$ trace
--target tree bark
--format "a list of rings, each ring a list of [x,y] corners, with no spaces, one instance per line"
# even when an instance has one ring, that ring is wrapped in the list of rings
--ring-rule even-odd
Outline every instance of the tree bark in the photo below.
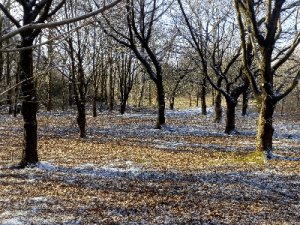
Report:
[[[128,93],[124,93],[123,100],[122,98],[120,109],[120,113],[123,114],[124,114],[126,109],[126,105],[128,98],[129,94]]]
[[[6,55],[6,75],[7,87],[10,87],[11,86],[11,82],[10,65],[10,55],[8,52]],[[12,89],[7,92],[7,104],[9,108],[8,113],[10,116],[12,113]]]
[[[23,134],[24,136],[22,157],[21,161],[18,165],[19,167],[24,168],[29,164],[33,164],[38,162],[37,146],[37,123],[36,114],[37,108],[36,95],[36,91],[34,85],[35,83],[33,79],[29,79],[33,77],[33,58],[32,49],[28,49],[30,50],[25,50],[20,52],[20,63],[19,61],[20,69],[20,80],[27,80],[22,83],[22,91],[24,98],[22,105],[22,110],[24,125],[24,130]],[[27,37],[23,37],[22,47],[27,47],[32,45],[32,43],[28,43],[23,40]]]
[[[234,134],[238,133],[235,126],[235,111],[237,103],[237,100],[232,97],[233,98],[226,98],[227,108],[227,113],[226,124],[225,133],[230,134]]]
[[[79,127],[80,133],[80,138],[86,138],[86,134],[85,130],[86,122],[85,105],[84,102],[79,102],[81,103],[77,103],[78,114],[77,119],[77,123]]]
[[[272,137],[274,132],[273,123],[273,115],[276,103],[276,101],[272,100],[271,96],[264,93],[262,97],[262,100],[261,109],[257,124],[258,125],[257,136],[256,151],[259,152],[265,152],[265,156],[267,160],[272,158]]]
[[[73,97],[72,86],[72,82],[69,82],[68,91],[69,96],[68,94],[69,103],[69,107],[73,105]]]
[[[201,103],[202,111],[202,115],[207,115],[207,111],[206,98],[206,77],[204,77],[202,86],[201,95]]]
[[[170,100],[170,110],[174,110],[174,103],[175,99],[173,95]]]
[[[47,92],[47,111],[51,111],[52,107],[52,74],[50,70],[48,77]]]
[[[159,79],[157,83],[156,84],[157,88],[158,100],[158,113],[157,122],[155,127],[156,129],[160,129],[163,127],[161,126],[165,124],[165,96],[162,82],[162,78],[160,81]]]
[[[218,90],[217,93],[215,100],[215,118],[214,122],[216,123],[220,123],[222,120],[222,95]],[[217,87],[221,88],[222,78],[218,78],[217,83]]]
[[[98,89],[96,86],[95,91],[93,98],[93,117],[97,117],[97,97]]]
[[[24,122],[24,136],[23,147],[22,158],[20,164],[23,168],[29,164],[33,164],[38,162],[37,145],[37,124],[36,115],[37,105],[35,101],[23,101],[22,107],[22,111]]]
[[[243,92],[243,96],[242,109],[242,116],[246,116],[247,115],[248,101],[248,94],[249,94],[248,90],[246,90]]]

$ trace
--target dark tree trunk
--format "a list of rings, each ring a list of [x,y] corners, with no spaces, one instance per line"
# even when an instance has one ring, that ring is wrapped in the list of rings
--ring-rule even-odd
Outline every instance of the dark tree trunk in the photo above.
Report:
[[[220,123],[222,120],[222,106],[221,102],[222,100],[222,96],[220,92],[217,92],[217,93],[215,101],[215,118],[214,122],[216,123]]]
[[[97,98],[98,88],[96,88],[95,91],[93,99],[93,117],[97,117]]]
[[[155,128],[160,129],[163,127],[161,126],[165,124],[165,96],[162,82],[162,78],[161,80],[157,80],[159,81],[156,83],[157,88],[158,100],[158,113],[157,122]]]
[[[47,99],[47,111],[51,111],[52,107],[52,79],[51,70],[49,73],[48,82],[47,93],[48,91],[47,96],[48,94]]]
[[[248,97],[249,93],[247,89],[243,92],[243,101],[242,105],[243,103],[242,108],[242,116],[246,116],[247,115],[248,101]]]
[[[18,107],[19,90],[19,88],[17,85],[14,89],[14,93],[15,91],[14,95],[15,99],[14,100],[14,105],[13,116],[16,117],[19,112],[20,114],[20,107]],[[19,83],[19,75],[20,74],[16,73],[16,83]]]
[[[37,145],[37,124],[36,113],[37,109],[36,92],[34,85],[35,83],[33,79],[29,79],[33,77],[33,60],[32,49],[28,49],[30,50],[25,50],[20,52],[20,64],[19,62],[20,70],[20,80],[27,80],[22,83],[22,92],[24,99],[22,105],[22,111],[24,123],[24,136],[22,158],[19,164],[20,167],[25,167],[29,164],[33,164],[38,162]],[[21,47],[27,47],[32,45],[32,43],[26,43],[24,40]],[[23,37],[23,40],[26,39],[26,37]]]
[[[65,111],[65,87],[66,85],[65,80],[63,75],[62,77],[62,81],[63,85],[62,94],[63,94],[62,99],[62,111]]]
[[[69,82],[69,88],[68,86],[69,94],[69,106],[72,106],[73,104],[73,97],[72,86],[72,82]]]
[[[120,112],[122,114],[124,114],[126,109],[126,105],[129,95],[128,93],[124,93],[123,98],[121,101]]]
[[[202,111],[202,115],[207,115],[207,111],[206,98],[206,78],[204,78],[203,81],[201,93],[201,101]]]
[[[225,133],[230,134],[236,134],[237,132],[235,125],[235,110],[237,103],[237,99],[231,98],[226,98],[227,108],[227,113],[226,124]]]
[[[113,111],[114,109],[114,91],[113,76],[113,69],[111,64],[111,67],[109,77],[110,90],[109,91],[109,111]]]
[[[197,92],[197,96],[196,103],[196,107],[199,107],[199,102],[200,94],[199,87],[198,85]]]
[[[35,101],[23,101],[22,110],[23,117],[24,121],[24,136],[23,147],[22,158],[20,164],[20,166],[24,167],[28,165],[29,164],[33,164],[38,162],[37,145],[37,122],[36,118],[37,104]]]
[[[215,90],[216,89],[212,88],[212,106],[216,105],[215,104]]]
[[[152,101],[151,90],[151,84],[149,81],[148,95],[149,100],[148,98],[149,102],[148,100],[148,103],[150,107],[152,105]]]
[[[8,53],[6,54],[7,60],[6,71],[6,75],[7,87],[10,87],[11,86],[11,82],[10,65],[10,54]],[[12,89],[7,92],[7,104],[9,108],[8,113],[10,116],[12,113]]]
[[[86,117],[85,110],[85,106],[84,102],[79,102],[81,103],[77,103],[78,114],[77,118],[77,122],[79,127],[80,133],[80,138],[85,138],[86,136],[85,128],[86,124]]]
[[[216,123],[220,123],[222,120],[222,95],[218,90],[217,93],[215,101],[215,118],[214,122]],[[217,83],[217,87],[221,88],[222,80],[222,78],[218,78]]]
[[[174,103],[175,99],[173,95],[170,100],[170,110],[174,110]]]
[[[257,138],[256,151],[259,152],[264,152],[266,157],[266,159],[270,159],[272,156],[272,138],[274,131],[273,124],[272,126],[273,119],[273,115],[276,104],[276,101],[272,100],[271,96],[264,93],[262,97],[262,101],[260,114],[257,123],[258,123]]]

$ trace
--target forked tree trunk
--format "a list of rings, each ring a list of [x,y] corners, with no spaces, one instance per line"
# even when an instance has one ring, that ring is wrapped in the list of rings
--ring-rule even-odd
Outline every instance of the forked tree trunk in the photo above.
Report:
[[[237,100],[229,99],[226,98],[227,108],[227,113],[226,124],[225,133],[229,134],[233,134],[237,133],[237,131],[235,125],[235,111],[237,103]]]
[[[85,138],[86,136],[85,128],[86,124],[86,117],[85,110],[85,106],[84,102],[79,102],[81,103],[77,103],[78,114],[77,119],[77,123],[79,127],[80,133],[80,138]]]
[[[273,119],[273,115],[276,104],[277,103],[273,100],[272,100],[270,96],[268,98],[267,94],[263,94],[262,99],[261,109],[259,117],[257,123],[258,128],[257,132],[257,136],[256,151],[259,152],[264,152],[265,154],[266,159],[271,159],[272,157],[272,138],[274,131],[273,124],[272,126]]]
[[[161,126],[165,124],[165,95],[164,93],[162,81],[158,81],[156,84],[157,88],[158,100],[158,115],[156,124],[155,128],[157,129],[161,129],[163,127]]]

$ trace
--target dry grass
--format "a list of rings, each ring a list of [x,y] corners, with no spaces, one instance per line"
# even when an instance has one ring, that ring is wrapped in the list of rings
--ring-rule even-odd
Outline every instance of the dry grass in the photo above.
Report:
[[[222,134],[224,124],[210,124],[214,117],[168,117],[169,132],[151,129],[155,122],[155,115],[149,114],[144,117],[136,115],[122,117],[115,114],[103,114],[98,118],[88,117],[88,139],[79,139],[74,116],[57,116],[38,115],[39,131],[38,151],[41,163],[39,167],[22,170],[9,170],[8,166],[17,163],[21,153],[22,137],[22,121],[20,116],[16,119],[5,116],[1,118],[0,153],[0,224],[7,224],[217,224],[300,224],[299,207],[300,202],[299,187],[300,162],[272,160],[265,162],[252,154],[255,144],[255,135],[230,136]],[[296,157],[300,157],[300,144],[298,139],[274,138],[275,153]],[[237,117],[238,129],[245,131],[255,131],[255,117]],[[300,118],[277,116],[274,123],[291,124]],[[185,127],[201,131],[202,133],[182,131]]]

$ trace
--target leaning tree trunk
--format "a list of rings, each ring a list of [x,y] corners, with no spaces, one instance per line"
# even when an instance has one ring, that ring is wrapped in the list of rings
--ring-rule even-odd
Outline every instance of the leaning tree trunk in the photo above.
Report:
[[[225,133],[229,134],[233,134],[237,133],[237,131],[235,125],[235,111],[237,103],[237,100],[232,98],[226,98],[227,108],[227,113],[226,124]]]
[[[262,97],[261,108],[259,117],[257,123],[258,127],[257,134],[256,152],[260,153],[264,151],[266,159],[271,159],[272,157],[272,138],[274,131],[274,129],[272,125],[273,115],[276,103],[276,101],[272,100],[272,96],[268,95],[265,92]]]
[[[161,126],[165,124],[165,96],[163,86],[162,79],[161,79],[156,82],[158,98],[158,115],[156,124],[155,128],[160,129],[163,127]],[[162,77],[161,75],[160,77]]]
[[[222,95],[218,90],[217,93],[215,101],[215,118],[214,122],[216,123],[220,123],[222,120]],[[218,78],[217,83],[217,87],[221,88],[222,78]]]
[[[22,157],[21,161],[18,166],[23,168],[29,164],[33,164],[38,162],[37,146],[37,124],[36,113],[37,109],[36,92],[34,84],[33,75],[33,58],[32,49],[20,51],[20,60],[19,64],[20,68],[20,79],[23,81],[22,86],[22,92],[24,99],[22,105],[22,110],[24,125],[24,132],[23,148]],[[32,45],[32,43],[27,43],[23,40],[22,47],[27,47]],[[24,36],[23,39],[27,39]]]

